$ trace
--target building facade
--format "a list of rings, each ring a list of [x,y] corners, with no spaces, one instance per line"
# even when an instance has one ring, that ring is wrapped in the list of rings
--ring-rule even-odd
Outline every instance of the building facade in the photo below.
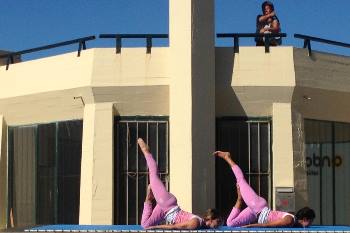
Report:
[[[350,104],[348,100],[350,95],[350,58],[331,54],[316,52],[310,57],[305,50],[287,46],[273,47],[268,54],[260,47],[241,47],[238,54],[228,47],[215,47],[214,18],[214,1],[169,1],[169,47],[155,48],[148,54],[144,48],[123,48],[118,55],[113,48],[96,48],[83,51],[80,57],[71,53],[12,64],[7,71],[5,65],[0,67],[0,223],[2,228],[31,226],[41,224],[139,224],[148,180],[146,163],[137,148],[136,139],[141,137],[146,139],[159,166],[160,175],[171,192],[175,194],[182,208],[199,214],[211,207],[216,207],[226,214],[235,203],[235,181],[229,167],[211,156],[214,150],[228,150],[243,169],[247,178],[256,191],[267,199],[271,208],[292,211],[307,205],[316,210],[316,224],[349,224],[350,202],[346,195],[350,188],[347,178],[350,174]]]

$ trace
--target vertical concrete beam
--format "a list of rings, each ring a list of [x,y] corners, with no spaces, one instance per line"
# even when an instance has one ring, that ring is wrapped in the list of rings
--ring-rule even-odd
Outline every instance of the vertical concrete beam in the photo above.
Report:
[[[215,166],[214,159],[209,155],[215,150],[215,87],[214,14],[214,0],[170,0],[169,4],[170,54],[169,68],[171,72],[170,93],[170,183],[171,192],[178,198],[179,203],[184,209],[198,213],[215,204]]]
[[[100,103],[98,104],[87,104],[84,109],[82,153],[81,174],[80,203],[80,207],[79,224],[113,224],[113,103]]]
[[[8,155],[7,152],[7,126],[3,115],[0,115],[0,229],[2,229],[6,228],[7,222],[7,179],[8,181],[7,174]]]
[[[304,123],[304,119],[302,114],[294,109],[293,108],[292,118],[293,126],[292,124],[293,134],[293,157],[294,179],[295,203],[295,211],[303,207],[308,205],[308,201],[307,178],[307,173],[305,149],[305,140]]]
[[[273,188],[274,192],[273,201],[274,205],[276,204],[275,193],[275,187],[294,187],[293,155],[293,145],[292,122],[292,112],[290,103],[273,103],[273,120],[272,118],[273,126],[273,130],[272,134],[273,140],[272,150],[273,154]]]

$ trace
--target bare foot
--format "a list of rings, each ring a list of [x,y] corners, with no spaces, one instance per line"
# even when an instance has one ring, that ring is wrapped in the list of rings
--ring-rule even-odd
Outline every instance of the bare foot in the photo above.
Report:
[[[142,138],[138,138],[137,143],[138,141],[138,146],[139,144],[140,148],[144,155],[148,154],[150,153],[149,148],[149,147],[144,141]]]
[[[231,157],[229,152],[217,151],[212,154],[214,155],[221,158],[225,160],[230,159]]]
[[[231,156],[229,152],[217,151],[212,154],[223,159],[232,167],[237,164],[231,159]]]

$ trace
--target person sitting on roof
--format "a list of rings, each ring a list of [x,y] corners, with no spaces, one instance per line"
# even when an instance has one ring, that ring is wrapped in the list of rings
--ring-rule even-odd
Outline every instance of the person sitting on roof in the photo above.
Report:
[[[278,18],[275,12],[273,3],[269,1],[265,1],[262,5],[262,11],[263,15],[258,15],[256,19],[256,33],[260,33],[264,34],[271,33],[280,33],[281,31],[280,23]],[[281,37],[271,37],[273,38],[269,38],[270,42],[269,44],[273,46],[281,45],[282,41]],[[257,47],[258,46],[263,46],[264,44],[264,37],[256,37],[255,39]]]

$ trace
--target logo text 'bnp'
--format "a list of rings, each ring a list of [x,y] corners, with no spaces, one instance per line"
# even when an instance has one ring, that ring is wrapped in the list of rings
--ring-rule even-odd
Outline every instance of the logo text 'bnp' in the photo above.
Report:
[[[329,167],[329,168],[333,167],[336,168],[341,166],[343,162],[342,157],[338,155],[335,155],[333,158],[329,156],[325,155],[321,157],[320,155],[316,156],[314,152],[312,155],[312,157],[306,157],[306,165],[308,169],[307,171],[307,175],[318,175],[319,173],[319,169],[321,168],[325,168]]]

